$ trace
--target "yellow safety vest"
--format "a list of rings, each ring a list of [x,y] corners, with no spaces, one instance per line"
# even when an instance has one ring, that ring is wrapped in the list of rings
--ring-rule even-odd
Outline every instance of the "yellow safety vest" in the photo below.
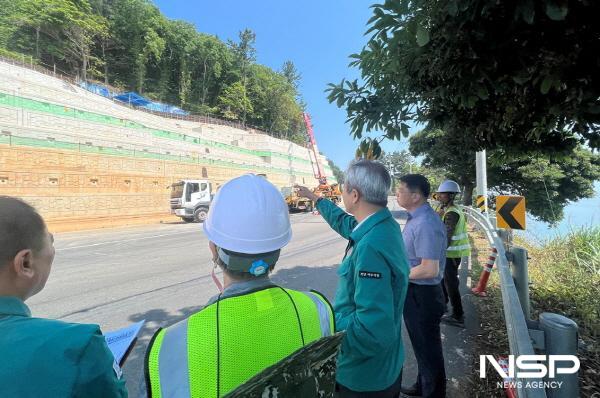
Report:
[[[459,220],[455,228],[453,236],[451,238],[451,245],[447,248],[446,257],[449,258],[461,258],[465,256],[469,256],[471,252],[470,243],[468,237],[466,225],[466,219],[462,211],[456,206],[452,205],[447,208],[444,213],[442,220],[450,212],[455,212],[459,216]]]
[[[146,360],[147,388],[152,398],[221,397],[245,382],[264,369],[280,361],[305,345],[322,337],[332,335],[335,330],[333,308],[319,292],[301,292],[274,286],[269,286],[264,289],[241,295],[224,298],[208,306],[186,319],[166,329],[158,330],[149,346]]]

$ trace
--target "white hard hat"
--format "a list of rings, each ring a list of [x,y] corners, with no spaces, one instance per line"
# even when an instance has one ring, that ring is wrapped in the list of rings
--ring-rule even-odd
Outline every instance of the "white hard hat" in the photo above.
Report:
[[[281,194],[275,186],[262,177],[251,174],[247,174],[231,180],[221,186],[211,204],[208,216],[203,225],[203,229],[209,240],[219,247],[230,251],[247,254],[253,254],[270,252],[283,248],[291,239],[292,234],[288,207]]]
[[[440,185],[437,191],[435,192],[442,193],[446,192],[449,193],[460,193],[460,188],[458,184],[455,181],[451,180],[444,180]]]

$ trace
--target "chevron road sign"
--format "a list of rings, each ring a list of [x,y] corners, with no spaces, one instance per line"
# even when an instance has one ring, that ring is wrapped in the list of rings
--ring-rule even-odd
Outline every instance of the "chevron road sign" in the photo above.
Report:
[[[505,228],[525,230],[526,228],[526,221],[525,214],[526,210],[525,205],[525,197],[521,196],[517,196],[501,195],[496,198],[496,210],[497,224],[498,228]]]

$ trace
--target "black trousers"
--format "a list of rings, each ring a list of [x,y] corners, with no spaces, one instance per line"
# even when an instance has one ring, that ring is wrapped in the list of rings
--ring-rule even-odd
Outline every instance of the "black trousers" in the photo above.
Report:
[[[459,288],[458,270],[461,263],[461,258],[447,258],[444,273],[443,288],[446,304],[450,302],[453,309],[452,314],[455,318],[459,318],[464,315]]]
[[[440,328],[440,320],[444,311],[444,296],[441,284],[433,285],[421,285],[409,283],[406,300],[404,306],[404,320],[418,365],[418,374],[416,384],[423,398],[444,398],[446,393],[446,378]]]
[[[399,396],[400,391],[401,387],[402,373],[402,368],[400,374],[396,381],[389,387],[384,390],[378,391],[359,392],[351,390],[339,384],[336,385],[336,391],[335,398],[395,398]]]

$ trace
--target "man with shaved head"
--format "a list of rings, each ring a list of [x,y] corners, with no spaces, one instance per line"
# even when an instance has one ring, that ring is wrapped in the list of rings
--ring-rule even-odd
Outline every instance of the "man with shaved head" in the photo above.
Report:
[[[52,397],[127,397],[125,382],[121,378],[121,373],[97,325],[67,323],[60,321],[33,317],[24,301],[43,290],[50,273],[55,253],[53,236],[49,233],[43,219],[32,206],[16,198],[0,196],[0,356],[6,366],[0,367],[0,396],[25,398]]]

